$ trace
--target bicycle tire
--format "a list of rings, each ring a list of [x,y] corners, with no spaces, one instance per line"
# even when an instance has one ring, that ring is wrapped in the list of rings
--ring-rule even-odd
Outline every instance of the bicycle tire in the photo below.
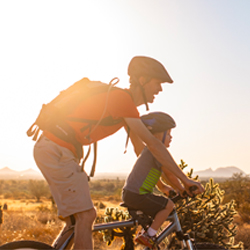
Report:
[[[18,241],[7,243],[3,245],[0,246],[0,250],[4,250],[4,249],[8,250],[12,250],[16,249],[21,250],[21,249],[26,250],[40,250],[45,249],[43,250],[50,249],[54,249],[53,247],[45,243],[36,241],[27,241],[23,240],[25,241]]]
[[[197,244],[193,244],[194,249],[197,250],[227,250],[226,248],[220,245],[212,243],[195,243]],[[150,250],[152,249],[148,247],[144,247],[146,248],[143,248],[143,250]],[[168,248],[158,248],[164,250]],[[185,250],[187,250],[186,248]]]
[[[194,248],[194,249],[199,250],[226,250],[226,248],[220,245],[212,243],[195,243],[197,244],[193,244]]]

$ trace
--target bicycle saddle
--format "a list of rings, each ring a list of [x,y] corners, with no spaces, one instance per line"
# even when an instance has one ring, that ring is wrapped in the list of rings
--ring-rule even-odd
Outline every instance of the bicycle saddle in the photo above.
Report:
[[[122,202],[118,205],[124,207],[128,209],[134,210],[138,210],[139,212],[139,210],[129,206],[124,202]]]
[[[154,219],[150,216],[145,214],[140,210],[134,208],[127,205],[127,204],[123,202],[119,204],[121,206],[127,208],[128,211],[132,218],[138,221],[138,222],[144,229],[145,230],[152,224],[153,220]]]

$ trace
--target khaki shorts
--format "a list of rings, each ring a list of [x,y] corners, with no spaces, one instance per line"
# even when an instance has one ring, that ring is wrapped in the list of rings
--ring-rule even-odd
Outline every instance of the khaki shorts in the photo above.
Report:
[[[41,171],[48,183],[53,197],[57,205],[59,218],[63,217],[64,218],[76,213],[88,210],[94,207],[91,199],[90,194],[88,182],[88,178],[85,172],[82,172],[77,159],[69,149],[60,146],[55,143],[47,138],[43,136],[36,142],[34,149],[34,157],[37,165]]]

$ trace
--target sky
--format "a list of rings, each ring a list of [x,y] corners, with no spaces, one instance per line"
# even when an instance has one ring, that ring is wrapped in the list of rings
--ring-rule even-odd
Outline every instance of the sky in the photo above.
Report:
[[[151,111],[162,111],[168,113],[175,119],[177,126],[172,132],[173,139],[169,150],[177,163],[182,159],[194,170],[198,171],[210,168],[214,170],[219,167],[235,166],[250,174],[250,159],[249,155],[250,145],[250,86],[249,82],[250,62],[250,1],[240,0],[122,0],[40,1],[14,1],[1,0],[0,5],[0,111],[1,118],[0,133],[0,168],[7,167],[16,170],[33,169],[38,170],[33,159],[33,151],[34,141],[27,137],[26,132],[37,116],[43,103],[49,103],[58,93],[83,77],[108,83],[113,77],[118,77],[120,81],[117,86],[123,88],[129,88],[129,78],[127,74],[127,68],[130,61],[134,56],[141,55],[152,57],[160,61],[166,68],[175,83],[163,85],[163,91],[155,98],[155,102],[149,105]],[[124,155],[126,134],[123,129],[113,135],[99,142],[96,171],[129,173],[136,159],[131,144]],[[144,106],[139,106],[140,115],[147,113]],[[86,167],[87,173],[89,169],[88,163]]]

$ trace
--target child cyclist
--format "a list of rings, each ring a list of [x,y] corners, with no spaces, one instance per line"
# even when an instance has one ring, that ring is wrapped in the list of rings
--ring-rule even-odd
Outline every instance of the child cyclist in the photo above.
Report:
[[[177,177],[165,167],[160,164],[153,156],[146,146],[136,161],[136,162],[131,172],[127,178],[123,188],[122,197],[123,201],[129,206],[139,210],[150,216],[154,219],[151,225],[146,232],[139,233],[135,239],[136,242],[147,246],[151,249],[153,247],[155,238],[157,231],[172,211],[174,207],[174,203],[165,197],[153,194],[153,190],[156,185],[160,191],[169,196],[169,191],[175,189],[175,191],[182,194],[185,189]],[[162,142],[168,149],[172,138],[170,130],[176,126],[175,122],[172,117],[165,113],[161,112],[153,112],[146,115],[141,116],[142,121],[155,137],[162,141]],[[171,187],[167,185],[160,179],[161,175],[165,180]]]

